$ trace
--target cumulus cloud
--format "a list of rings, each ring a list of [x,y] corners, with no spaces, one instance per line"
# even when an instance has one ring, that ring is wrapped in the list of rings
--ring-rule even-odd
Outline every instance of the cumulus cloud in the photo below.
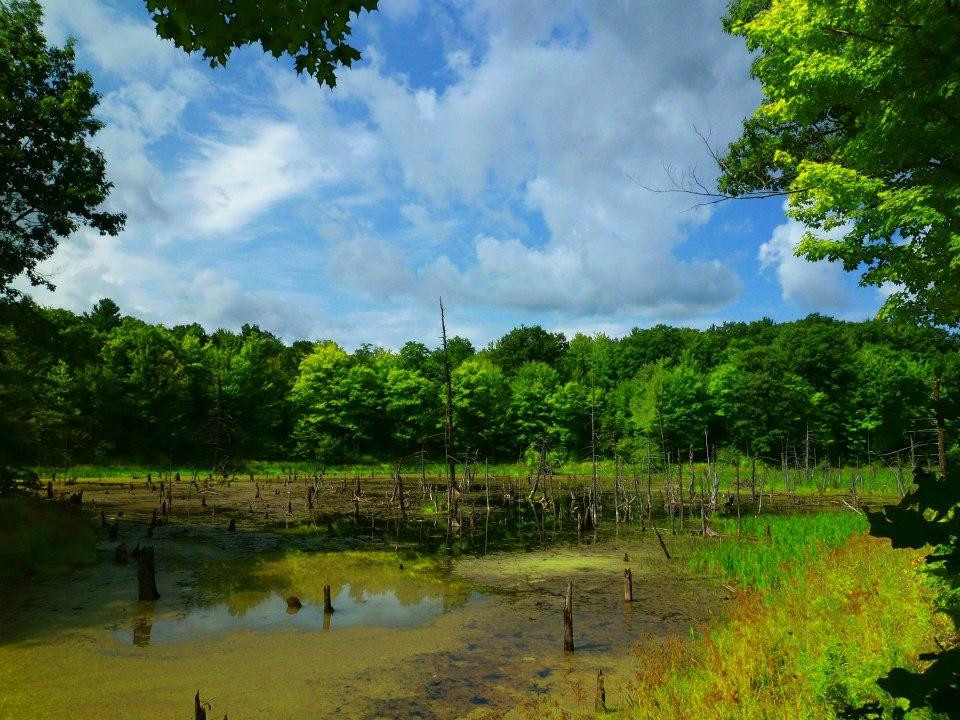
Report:
[[[400,172],[403,183],[432,207],[505,205],[541,217],[549,234],[541,238],[482,232],[472,245],[472,258],[438,258],[418,268],[418,278],[469,299],[516,309],[586,314],[627,310],[641,314],[683,316],[731,303],[743,286],[735,270],[718,262],[687,263],[673,252],[689,227],[707,219],[707,213],[686,213],[688,198],[648,194],[627,178],[637,174],[655,184],[663,179],[663,164],[686,165],[705,158],[693,127],[695,121],[711,125],[716,139],[731,138],[757,93],[746,74],[747,58],[738,44],[723,36],[716,22],[723,5],[582,6],[572,3],[549,3],[537,8],[499,3],[477,3],[467,12],[476,33],[485,39],[480,61],[466,62],[477,48],[453,49],[446,55],[457,59],[458,80],[441,91],[411,86],[406,79],[375,66],[355,70],[342,80],[342,96],[363,103]],[[699,38],[697,44],[678,41],[683,36]]]
[[[709,182],[710,161],[693,128],[710,128],[716,144],[736,136],[740,120],[760,98],[741,42],[723,35],[719,21],[725,0],[696,3],[581,3],[570,0],[511,3],[488,0],[424,8],[418,0],[385,1],[382,15],[363,16],[352,24],[379,23],[371,38],[416,19],[444,45],[433,61],[435,82],[410,80],[402,57],[388,57],[374,45],[354,69],[342,71],[334,93],[254,53],[235,55],[229,71],[211,71],[155,36],[145,12],[123,12],[103,1],[46,0],[50,32],[75,34],[106,90],[100,112],[108,126],[99,137],[116,187],[111,203],[129,213],[128,229],[118,241],[80,234],[49,261],[61,280],[56,302],[82,308],[106,293],[158,319],[234,325],[246,321],[321,338],[342,331],[347,343],[357,327],[391,339],[432,332],[438,293],[476,309],[466,326],[487,338],[517,319],[573,327],[580,318],[597,327],[625,327],[645,319],[688,319],[715,312],[737,298],[744,287],[736,269],[709,257],[689,261],[679,251],[690,232],[710,219],[709,210],[689,211],[690,198],[644,192],[629,177],[663,185],[665,165],[701,164]]]
[[[760,246],[758,258],[762,268],[774,268],[776,273],[784,300],[797,303],[811,310],[835,310],[845,308],[850,300],[843,283],[843,269],[841,263],[824,260],[813,262],[795,255],[795,249],[806,231],[806,227],[797,221],[791,220],[774,228],[771,238]]]

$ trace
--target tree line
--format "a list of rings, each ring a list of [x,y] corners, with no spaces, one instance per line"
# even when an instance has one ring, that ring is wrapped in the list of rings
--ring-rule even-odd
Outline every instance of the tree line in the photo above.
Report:
[[[629,461],[650,455],[705,453],[705,447],[728,447],[777,464],[789,450],[832,462],[861,462],[931,442],[931,380],[942,377],[941,411],[951,427],[958,422],[960,371],[957,336],[941,330],[886,321],[847,322],[815,314],[794,322],[729,322],[704,330],[660,325],[618,337],[552,334],[539,326],[515,328],[482,349],[461,336],[449,339],[455,455],[460,458],[518,461],[544,447],[558,461],[617,456]],[[350,353],[332,340],[287,343],[254,325],[209,333],[197,324],[168,327],[123,315],[115,302],[104,298],[84,314],[39,306],[27,297],[0,304],[0,464],[69,466],[80,463],[196,463],[218,467],[242,467],[244,460],[302,458],[322,464],[389,460],[421,454],[432,460],[443,460],[444,368],[442,349],[411,340],[396,351],[364,344]]]

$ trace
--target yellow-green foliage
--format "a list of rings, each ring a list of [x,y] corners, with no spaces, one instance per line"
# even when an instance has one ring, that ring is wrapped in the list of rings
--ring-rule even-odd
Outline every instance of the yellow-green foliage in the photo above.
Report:
[[[824,553],[820,558],[800,568],[774,590],[742,592],[732,603],[729,619],[707,630],[691,645],[678,638],[637,650],[635,678],[628,689],[626,715],[635,718],[780,718],[793,720],[835,718],[846,704],[880,700],[889,712],[891,702],[873,682],[894,666],[916,667],[918,653],[928,649],[935,631],[930,589],[915,569],[922,552],[892,550],[887,543],[857,534],[841,547]]]
[[[95,558],[95,536],[93,530],[77,508],[41,502],[33,498],[14,497],[0,499],[0,580],[14,580],[30,574],[43,574],[57,572],[93,562]]]

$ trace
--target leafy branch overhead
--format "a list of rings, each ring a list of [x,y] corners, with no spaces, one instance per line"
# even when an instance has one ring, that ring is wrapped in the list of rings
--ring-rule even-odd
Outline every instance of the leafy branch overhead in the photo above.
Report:
[[[357,16],[364,10],[371,12],[377,10],[378,0],[145,0],[160,38],[168,39],[187,52],[200,52],[214,66],[224,66],[234,49],[251,44],[259,44],[263,50],[277,58],[287,55],[293,58],[298,73],[305,72],[332,89],[336,83],[335,73],[339,66],[350,67],[362,54],[349,44],[351,14]]]
[[[942,325],[960,326],[960,18],[960,4],[927,0],[869,0],[861,3],[822,0],[734,0],[724,21],[728,31],[743,38],[755,57],[751,74],[760,81],[764,98],[720,161],[719,198],[782,194],[788,198],[788,214],[810,229],[796,251],[809,260],[840,260],[847,271],[862,271],[861,284],[882,287],[889,297],[884,311]]]

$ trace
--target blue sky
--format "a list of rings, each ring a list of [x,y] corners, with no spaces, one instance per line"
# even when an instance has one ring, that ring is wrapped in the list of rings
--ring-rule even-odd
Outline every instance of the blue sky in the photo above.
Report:
[[[395,348],[410,338],[434,344],[439,331],[437,297],[445,297],[451,331],[483,344],[522,322],[561,331],[618,334],[660,322],[701,327],[726,320],[789,319],[817,311],[855,320],[874,315],[883,297],[829,263],[810,264],[791,255],[804,229],[786,218],[779,200],[736,202],[700,208],[690,196],[649,192],[639,185],[669,187],[668,171],[694,168],[711,185],[716,174],[697,129],[722,148],[760,99],[741,40],[723,35],[719,20],[726,0],[662,2],[472,1],[383,0],[380,11],[354,21],[354,43],[365,55],[332,91],[252,48],[234,53],[227,68],[213,69],[156,38],[142,2],[127,0],[44,0],[49,40],[78,39],[78,65],[90,71],[103,98],[98,113],[107,125],[96,140],[106,155],[115,189],[109,204],[128,213],[127,229],[116,239],[81,230],[42,267],[58,286],[56,291],[31,290],[37,301],[82,311],[106,295],[145,320],[234,328],[250,321],[290,339],[332,338],[350,348],[367,341]]]

